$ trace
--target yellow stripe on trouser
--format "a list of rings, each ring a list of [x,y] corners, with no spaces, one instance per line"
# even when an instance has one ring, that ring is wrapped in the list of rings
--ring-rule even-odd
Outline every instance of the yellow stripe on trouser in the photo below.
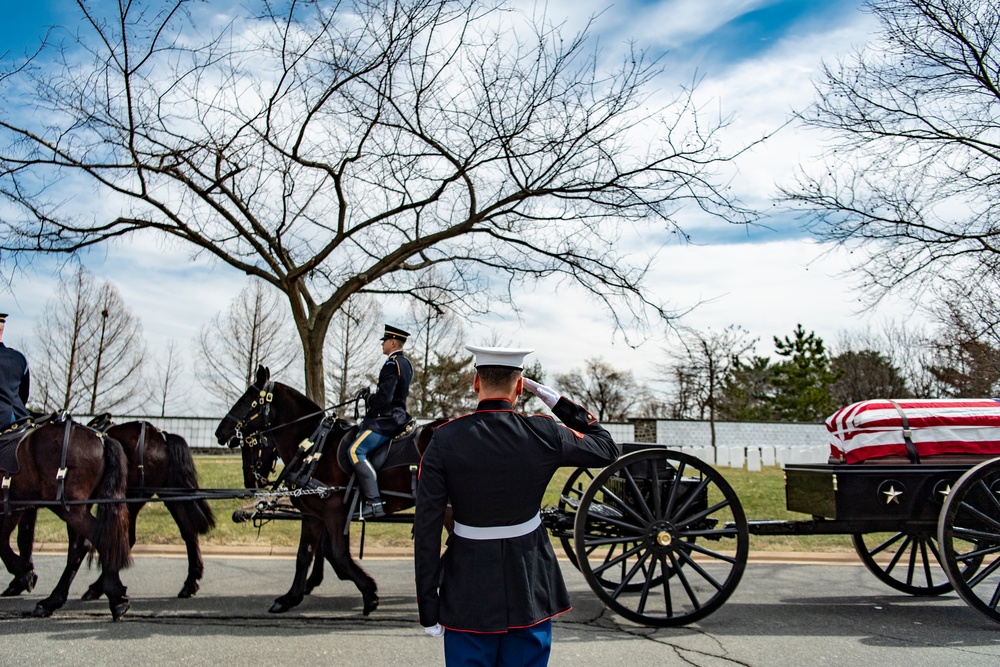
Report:
[[[362,432],[350,447],[349,450],[349,454],[352,464],[356,465],[359,461],[356,452],[358,447],[372,431],[369,429]]]

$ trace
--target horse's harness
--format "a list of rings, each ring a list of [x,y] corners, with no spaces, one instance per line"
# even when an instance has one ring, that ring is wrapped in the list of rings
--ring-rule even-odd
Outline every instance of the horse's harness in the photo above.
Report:
[[[65,422],[64,434],[61,449],[60,464],[56,474],[56,480],[57,484],[55,501],[62,503],[64,510],[68,510],[67,504],[64,492],[67,472],[67,456],[73,420],[66,410],[39,418],[28,417],[23,421],[16,422],[1,434],[7,438],[17,434],[16,443],[11,448],[14,464],[3,466],[10,469],[1,470],[0,489],[2,493],[3,513],[5,517],[11,516],[10,489],[12,475],[20,471],[16,459],[16,450],[19,445],[28,435],[41,426],[48,423]],[[95,429],[78,424],[96,433],[104,440],[105,434]]]
[[[353,399],[339,405],[304,415],[292,421],[272,426],[274,381],[268,379],[260,389],[247,411],[247,417],[240,419],[230,412],[225,418],[236,422],[234,429],[240,447],[250,449],[251,469],[256,488],[285,486],[302,490],[309,489],[324,496],[328,495],[329,489],[312,478],[335,424],[335,418],[325,416],[327,412],[357,400]],[[325,415],[311,436],[301,442],[293,459],[286,465],[277,479],[271,484],[270,477],[275,469],[278,457],[277,444],[267,435],[276,430],[313,417],[319,414]],[[259,420],[260,424],[246,434],[244,430]]]

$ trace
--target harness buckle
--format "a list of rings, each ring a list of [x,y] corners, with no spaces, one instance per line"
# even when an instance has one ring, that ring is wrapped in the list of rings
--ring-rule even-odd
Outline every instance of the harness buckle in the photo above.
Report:
[[[11,482],[11,476],[5,475],[2,480],[2,483],[0,483],[0,488],[6,490],[10,488]]]
[[[64,468],[59,468],[56,477],[57,480],[63,480],[66,476],[67,472],[67,468],[63,467]]]

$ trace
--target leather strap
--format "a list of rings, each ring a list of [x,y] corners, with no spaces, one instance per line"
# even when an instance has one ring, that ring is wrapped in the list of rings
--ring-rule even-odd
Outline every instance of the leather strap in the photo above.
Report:
[[[907,417],[905,413],[896,401],[890,399],[889,401],[899,414],[901,419],[902,433],[908,456],[912,464],[920,464],[920,458],[917,450],[912,440],[912,434]]]

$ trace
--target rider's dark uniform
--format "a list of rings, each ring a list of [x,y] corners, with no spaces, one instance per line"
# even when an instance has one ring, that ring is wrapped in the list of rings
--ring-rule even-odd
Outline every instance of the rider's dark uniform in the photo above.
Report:
[[[406,409],[406,403],[413,374],[413,368],[403,351],[399,350],[389,355],[379,374],[377,391],[368,396],[366,403],[366,414],[361,426],[362,430],[369,430],[385,436],[392,437],[396,435],[404,428],[411,418]]]
[[[421,462],[414,525],[416,581],[420,623],[426,627],[439,623],[447,629],[479,633],[501,633],[538,624],[570,608],[568,594],[545,528],[540,525],[517,537],[493,539],[467,539],[454,534],[449,538],[444,556],[440,556],[440,539],[446,504],[451,503],[456,523],[473,529],[534,524],[546,488],[557,467],[604,467],[620,456],[620,447],[589,412],[562,397],[552,410],[565,426],[544,415],[527,416],[514,412],[510,403],[502,399],[481,400],[475,413],[460,417],[437,428]]]
[[[380,447],[402,431],[411,418],[405,408],[413,373],[412,366],[401,349],[387,352],[388,357],[380,372],[376,391],[366,398],[366,414],[357,437],[347,450],[360,488],[365,498],[360,514],[364,518],[376,518],[385,514],[385,503],[380,497],[375,469],[367,459],[368,454]],[[384,353],[386,341],[399,341],[399,348],[408,339],[408,333],[387,323],[382,339]]]
[[[7,347],[0,341],[0,431],[15,420],[28,416],[26,405],[29,396],[30,386],[30,375],[26,357],[20,352]]]

